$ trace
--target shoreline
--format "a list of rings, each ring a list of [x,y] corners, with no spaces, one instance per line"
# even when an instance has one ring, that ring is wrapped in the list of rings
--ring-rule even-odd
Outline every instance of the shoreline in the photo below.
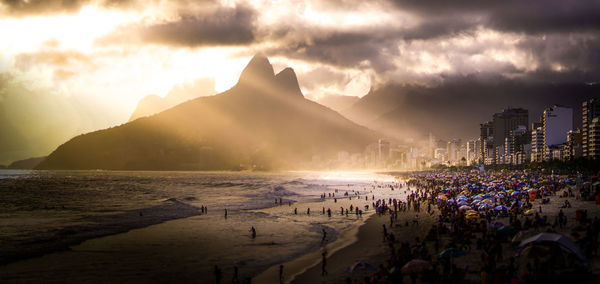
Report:
[[[398,212],[398,220],[394,221],[394,226],[389,227],[389,214],[380,215],[375,214],[364,224],[359,229],[356,235],[356,241],[327,256],[327,275],[322,276],[321,260],[290,281],[286,281],[286,283],[341,283],[350,279],[352,283],[362,283],[364,279],[374,273],[374,271],[363,270],[357,269],[351,272],[347,271],[358,262],[363,262],[371,265],[374,267],[384,263],[391,255],[390,249],[387,241],[383,241],[383,225],[385,224],[388,229],[388,233],[393,233],[395,237],[394,244],[397,248],[401,242],[412,242],[415,237],[424,238],[433,224],[433,216],[422,212],[418,213],[420,217],[420,223],[417,227],[410,224],[414,211],[406,211],[402,212]],[[408,221],[409,225],[405,226]]]
[[[335,240],[316,250],[292,259],[282,264],[284,267],[284,275],[289,275],[284,282],[287,283],[291,283],[295,278],[321,262],[321,258],[320,253],[325,249],[330,255],[344,249],[358,241],[358,234],[361,228],[365,226],[372,219],[378,215],[372,213],[359,224],[354,225],[337,233]],[[280,264],[275,264],[251,278],[255,283],[272,283],[279,282],[279,270]]]

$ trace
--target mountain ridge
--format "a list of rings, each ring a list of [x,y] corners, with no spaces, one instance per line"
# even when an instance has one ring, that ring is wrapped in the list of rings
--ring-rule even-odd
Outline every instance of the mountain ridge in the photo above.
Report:
[[[250,61],[234,87],[217,95],[193,99],[148,117],[144,117],[119,126],[78,136],[60,146],[39,165],[37,169],[102,169],[125,170],[225,170],[248,169],[291,169],[309,165],[314,156],[335,157],[339,151],[362,152],[367,145],[376,141],[380,135],[373,131],[357,125],[331,109],[303,98],[294,70],[289,68],[275,75],[271,65],[265,57],[259,55]]]

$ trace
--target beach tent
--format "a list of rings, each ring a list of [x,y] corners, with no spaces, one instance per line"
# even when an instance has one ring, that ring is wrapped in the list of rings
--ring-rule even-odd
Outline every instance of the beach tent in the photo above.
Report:
[[[578,258],[583,261],[587,261],[585,257],[578,246],[568,237],[560,234],[552,233],[540,233],[522,241],[519,247],[523,248],[531,244],[538,244],[551,243],[559,245],[562,250],[572,253]]]
[[[431,264],[427,261],[419,259],[413,259],[404,265],[401,269],[401,273],[406,274],[422,272],[423,271],[432,269],[432,268]]]
[[[530,215],[534,215],[536,213],[535,209],[528,209],[530,210],[526,210],[524,213],[524,215],[528,216]]]

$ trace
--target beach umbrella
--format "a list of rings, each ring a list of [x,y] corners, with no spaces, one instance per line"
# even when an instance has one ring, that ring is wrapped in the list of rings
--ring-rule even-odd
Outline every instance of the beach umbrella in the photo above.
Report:
[[[499,205],[495,207],[494,210],[499,211],[506,211],[508,208],[506,206],[502,205]]]
[[[527,216],[532,215],[534,215],[536,213],[535,209],[528,209],[530,210],[526,210],[523,214]]]
[[[455,248],[448,248],[440,253],[437,257],[440,258],[449,258],[458,257],[466,255],[466,253],[465,252]]]
[[[476,213],[468,213],[465,218],[469,220],[474,219],[478,219],[480,216]]]
[[[483,202],[482,203],[490,204],[490,205],[494,203],[491,199],[485,199],[481,201]]]
[[[459,207],[460,208],[458,209],[463,211],[471,209],[471,207],[467,205],[463,205]]]
[[[455,202],[454,199],[447,199],[446,201],[451,204]]]
[[[457,202],[457,205],[462,206],[468,205],[469,203],[464,200],[461,200]]]
[[[348,268],[347,272],[352,272],[356,270],[374,271],[378,269],[374,266],[361,260],[357,262]]]
[[[419,259],[413,259],[404,265],[401,269],[401,273],[404,274],[408,274],[421,272],[423,271],[432,269],[432,268],[431,264],[427,261]]]

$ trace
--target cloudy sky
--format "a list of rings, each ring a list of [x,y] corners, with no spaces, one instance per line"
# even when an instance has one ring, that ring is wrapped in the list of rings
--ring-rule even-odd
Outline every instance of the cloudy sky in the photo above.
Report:
[[[57,141],[76,134],[126,122],[139,99],[150,94],[165,95],[175,86],[206,78],[214,78],[216,91],[224,91],[233,85],[246,63],[257,51],[267,55],[278,71],[289,65],[295,69],[305,94],[314,98],[329,94],[365,95],[371,87],[392,82],[425,85],[434,85],[465,76],[494,79],[500,77],[523,81],[555,83],[574,82],[596,83],[600,78],[600,0],[517,0],[495,1],[481,0],[311,1],[215,1],[60,0],[1,0],[0,8],[0,130],[17,137],[34,128],[44,137],[55,135]],[[67,134],[55,134],[57,128],[68,128]],[[50,145],[33,153],[42,153],[55,146]]]

